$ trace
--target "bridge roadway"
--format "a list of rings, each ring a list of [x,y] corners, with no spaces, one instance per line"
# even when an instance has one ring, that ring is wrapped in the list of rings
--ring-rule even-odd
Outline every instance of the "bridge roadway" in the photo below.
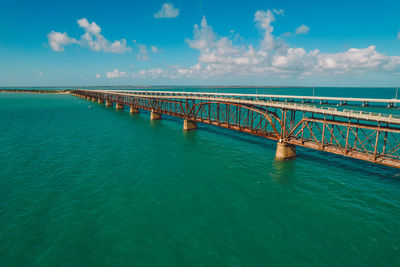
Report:
[[[396,104],[400,104],[400,99],[361,98],[349,97],[336,97],[314,96],[283,95],[265,94],[249,94],[227,93],[198,92],[191,92],[169,91],[153,91],[149,90],[145,91],[137,91],[133,91],[137,94],[148,95],[180,95],[203,96],[213,96],[233,98],[259,99],[283,102],[291,102],[312,103],[341,105],[345,105],[349,103],[360,104],[367,106],[374,103],[377,104],[383,104],[390,108],[396,106]],[[129,93],[134,92],[131,90],[107,90],[111,92]]]
[[[115,103],[117,110],[129,105],[132,113],[137,113],[141,109],[151,111],[151,119],[161,119],[161,114],[166,114],[184,119],[184,130],[190,130],[197,129],[197,122],[205,123],[264,137],[278,141],[276,155],[276,159],[285,160],[296,156],[296,146],[301,146],[398,168],[400,168],[400,141],[400,116],[384,113],[376,113],[365,111],[321,107],[315,105],[275,101],[269,99],[270,95],[212,93],[160,91],[104,90],[75,90],[70,93],[76,96],[111,105]],[[374,99],[378,103],[396,103],[400,100]],[[359,101],[371,101],[370,99],[360,98],[335,98],[344,100]],[[282,98],[289,97],[279,95],[272,98]],[[332,99],[316,97],[315,99]],[[302,97],[292,96],[300,99]]]
[[[378,113],[363,111],[345,109],[341,110],[334,108],[318,107],[314,105],[275,101],[264,99],[270,97],[274,99],[287,97],[282,95],[265,95],[243,94],[211,93],[185,92],[157,91],[152,91],[108,90],[101,90],[101,92],[125,96],[132,96],[149,98],[172,99],[185,99],[198,100],[213,101],[228,102],[249,105],[267,106],[269,107],[294,110],[319,114],[348,118],[365,120],[369,121],[386,123],[399,124],[400,126],[400,115],[396,115],[384,113]],[[335,98],[326,97],[317,99],[333,99],[345,101],[352,99],[352,101],[356,102],[354,99],[358,99],[358,102],[367,101],[372,102],[371,99],[363,98]],[[373,99],[378,103],[388,103],[389,99]],[[97,92],[100,90],[85,90],[88,91]],[[397,100],[393,103],[400,103],[400,100]],[[298,96],[299,100],[303,98],[303,96]],[[293,95],[292,98],[296,98]]]

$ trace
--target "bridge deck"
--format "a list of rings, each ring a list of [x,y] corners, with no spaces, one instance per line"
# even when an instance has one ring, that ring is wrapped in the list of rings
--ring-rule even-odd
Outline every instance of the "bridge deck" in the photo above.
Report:
[[[395,124],[400,125],[400,116],[391,114],[381,113],[377,113],[346,109],[342,110],[335,108],[320,107],[313,105],[265,100],[263,96],[272,96],[270,95],[239,94],[215,93],[181,92],[163,91],[152,91],[108,90],[84,90],[91,92],[110,94],[125,96],[134,96],[146,98],[175,99],[185,99],[209,101],[216,101],[250,105],[254,105],[285,109],[300,111],[333,116],[377,122]],[[336,99],[359,99],[356,101],[367,101],[370,99],[352,98],[333,98]],[[388,99],[374,99],[382,102],[390,100]],[[288,96],[279,95],[279,97],[284,98]],[[400,100],[396,100],[396,102],[400,103]],[[332,98],[324,98],[327,99],[334,99]]]
[[[250,94],[228,93],[223,93],[201,92],[192,92],[170,91],[151,91],[115,90],[105,90],[103,91],[112,92],[129,93],[134,92],[135,94],[146,95],[180,95],[203,96],[218,96],[222,97],[243,98],[254,98],[267,99],[271,100],[273,99],[296,100],[294,99],[303,100],[312,100],[335,101],[339,101],[361,103],[391,103],[396,104],[400,103],[400,99],[390,99],[368,98],[340,97],[313,96],[286,95],[264,94]]]

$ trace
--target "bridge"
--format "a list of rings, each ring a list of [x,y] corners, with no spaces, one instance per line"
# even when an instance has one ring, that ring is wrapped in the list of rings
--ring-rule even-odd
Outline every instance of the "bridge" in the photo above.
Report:
[[[291,99],[315,100],[324,101],[335,101],[363,103],[386,103],[391,108],[400,101],[396,99],[328,98],[319,97],[315,98],[296,96],[241,94],[190,92],[164,91],[101,90],[72,90],[71,94],[82,98],[111,106],[115,105],[116,109],[123,109],[130,106],[130,113],[138,113],[142,110],[150,111],[150,120],[161,120],[163,114],[183,119],[183,130],[196,130],[198,122],[234,130],[277,141],[276,160],[287,160],[296,156],[296,146],[300,146],[393,167],[400,168],[400,116],[387,113],[375,113],[367,111],[334,108],[289,101]]]

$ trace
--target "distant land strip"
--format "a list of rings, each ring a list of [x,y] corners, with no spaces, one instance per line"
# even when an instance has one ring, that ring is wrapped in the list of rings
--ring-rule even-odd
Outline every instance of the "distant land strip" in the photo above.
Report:
[[[43,90],[35,89],[0,89],[0,92],[11,93],[35,93],[42,94],[40,93],[47,94],[67,94],[71,91],[70,90],[50,89]]]

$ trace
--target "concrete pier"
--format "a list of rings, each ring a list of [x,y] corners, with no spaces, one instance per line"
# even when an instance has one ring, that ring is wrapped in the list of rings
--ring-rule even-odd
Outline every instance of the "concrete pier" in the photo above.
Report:
[[[160,120],[162,119],[161,115],[162,114],[154,111],[151,111],[151,114],[150,119],[153,120]]]
[[[116,105],[116,109],[124,109],[124,105],[120,103],[117,102]]]
[[[193,130],[197,129],[197,122],[195,121],[185,119],[184,121],[183,130]]]
[[[132,106],[130,108],[130,113],[133,114],[141,112],[139,110],[139,109]]]
[[[106,100],[106,106],[111,106],[114,104],[110,101]]]
[[[98,98],[98,103],[100,104],[105,103],[103,102],[105,101],[100,98]]]
[[[91,99],[93,102],[97,102],[98,101],[96,97],[92,97]]]
[[[279,161],[283,161],[291,159],[296,157],[296,149],[295,145],[279,142],[277,143],[276,155],[275,160]]]

